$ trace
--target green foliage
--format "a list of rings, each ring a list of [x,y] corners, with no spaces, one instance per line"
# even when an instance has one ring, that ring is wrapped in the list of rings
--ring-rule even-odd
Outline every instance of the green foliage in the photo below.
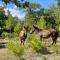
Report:
[[[10,30],[12,28],[13,24],[12,20],[12,16],[8,16],[8,18],[5,23],[6,27],[4,27],[8,30]]]
[[[9,13],[8,11],[9,15],[7,16],[7,20],[5,22],[5,28],[8,30],[12,29],[12,27],[13,29],[16,23],[17,21],[18,23],[18,21],[17,17],[13,17],[10,15],[10,11]]]
[[[19,47],[19,42],[15,40],[11,40],[9,43],[8,41],[7,48],[13,52],[16,56],[21,57],[24,53],[24,47],[23,49],[20,45]]]
[[[34,24],[35,24],[34,16],[33,12],[28,12],[25,17],[24,26],[27,26],[25,27],[29,26],[30,27]]]
[[[12,34],[7,32],[2,32],[1,36],[4,38],[6,37],[11,38],[12,36]]]
[[[39,28],[43,28],[41,29],[46,28],[46,21],[45,21],[43,16],[42,15],[39,21],[37,21],[37,27]]]
[[[53,50],[56,54],[60,53],[60,47],[58,45],[54,44],[55,45],[51,46],[51,50]]]
[[[57,24],[59,24],[60,20],[60,10],[57,6],[54,10],[54,13],[53,14],[55,18]]]
[[[10,34],[6,32],[3,32],[2,34],[2,38],[3,36],[4,38],[8,36]]]
[[[36,34],[32,34],[28,39],[28,43],[30,43],[28,45],[34,50],[37,52],[40,51],[41,47],[42,49],[42,43],[40,39]]]
[[[26,0],[2,0],[6,5],[10,2],[14,3],[17,7],[24,8],[30,7],[31,8],[38,8],[40,5],[36,3],[31,3]],[[23,2],[24,2],[24,3],[23,4]]]
[[[4,8],[1,7],[0,10],[0,26],[2,29],[5,24],[5,22],[7,18],[4,11]]]
[[[18,33],[13,32],[13,37],[18,37]]]
[[[6,18],[5,11],[4,13],[4,8],[0,7],[0,21],[4,21]]]
[[[17,33],[21,30],[22,26],[18,21],[15,25],[14,30],[15,33]]]
[[[60,31],[60,24],[56,26],[56,30]]]
[[[2,34],[3,30],[0,26],[0,36]]]
[[[41,56],[40,59],[41,60],[46,60],[46,57],[45,56]]]
[[[51,25],[53,29],[54,26],[55,28],[57,24],[58,25],[60,21],[60,16],[59,18],[60,14],[60,8],[59,8],[55,5],[50,6],[52,7],[48,7],[50,8],[46,10],[45,13],[45,14],[50,17],[46,17],[48,18],[46,19],[47,21],[47,25],[48,23],[50,27]]]
[[[36,3],[31,3],[30,2],[29,7],[33,9],[40,8],[40,4]]]

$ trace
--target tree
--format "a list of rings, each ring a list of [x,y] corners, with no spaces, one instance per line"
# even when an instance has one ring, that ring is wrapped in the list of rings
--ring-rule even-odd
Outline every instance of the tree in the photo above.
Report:
[[[0,8],[0,26],[2,29],[5,23],[6,18],[7,20],[7,16],[5,15],[4,8]]]
[[[36,3],[29,3],[29,7],[27,8],[27,12],[25,16],[25,18],[24,25],[27,26],[32,27],[32,25],[36,24],[37,20],[38,22],[39,15],[37,9],[37,8],[40,9],[41,5]],[[39,12],[40,12],[40,11],[39,10]]]
[[[60,6],[60,0],[57,0],[58,9]]]
[[[29,1],[21,0],[2,0],[6,5],[11,2],[15,4],[17,7],[22,8],[37,8],[35,7],[39,6],[39,4],[33,3],[27,2]]]
[[[5,16],[4,8],[1,7],[0,10],[0,36],[2,34],[4,26],[5,26],[5,22],[7,18],[6,14]]]
[[[13,32],[14,30],[14,28],[17,22],[19,22],[17,17],[12,17],[9,11],[8,12],[7,20],[5,22],[5,29],[4,27],[5,31],[9,32]]]
[[[49,27],[51,27],[55,29],[58,24],[59,24],[60,19],[59,15],[60,16],[59,10],[57,9],[56,5],[52,5],[52,6],[45,10],[44,17],[45,15],[46,25]]]
[[[46,22],[44,18],[44,16],[41,16],[40,20],[38,21],[37,22],[37,27],[42,29],[46,28]]]
[[[36,16],[35,16],[35,13],[33,12],[33,10],[37,9],[37,8],[40,8],[40,4],[37,3],[30,3],[30,2],[23,0],[18,1],[18,0],[1,0],[6,3],[5,4],[7,5],[8,3],[13,2],[18,8],[25,8],[28,13],[28,14],[25,14],[29,16],[29,20],[32,17],[32,19],[30,20],[30,24],[35,21],[34,20],[37,20],[35,19]],[[26,19],[26,17],[25,17],[25,20],[28,20],[28,19]],[[31,14],[31,16],[28,15],[28,14]],[[27,25],[27,23],[24,24]],[[28,24],[29,24],[29,23]]]
[[[17,22],[14,27],[14,31],[15,33],[19,33],[19,31],[20,31],[22,27],[21,23]]]
[[[8,18],[5,23],[7,31],[8,30],[10,30],[12,28],[13,24],[12,20],[12,16],[8,16]]]
[[[27,27],[27,26],[31,26],[30,27],[34,24],[35,24],[35,17],[33,11],[32,12],[28,12],[25,17],[24,25]]]

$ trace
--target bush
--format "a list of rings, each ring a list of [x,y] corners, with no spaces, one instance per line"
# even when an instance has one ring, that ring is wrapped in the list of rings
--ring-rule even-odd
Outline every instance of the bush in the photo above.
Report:
[[[4,38],[7,37],[11,38],[12,36],[12,34],[7,32],[3,32],[1,36]]]
[[[60,25],[58,25],[54,28],[58,31],[59,37],[60,35]]]
[[[19,47],[19,42],[15,40],[13,41],[9,40],[11,41],[7,44],[7,48],[13,52],[14,54],[20,58],[24,53],[24,47],[23,49],[20,45]]]
[[[38,36],[35,34],[31,34],[31,35],[28,39],[28,45],[32,48],[34,48],[32,49],[36,51],[36,52],[40,51],[40,50],[42,47],[42,43],[39,37],[40,36]]]
[[[5,37],[3,38],[8,37],[9,33],[5,32],[2,33],[2,37]]]
[[[13,35],[13,37],[18,37],[19,34],[14,32]]]
[[[47,60],[45,56],[41,56],[40,59],[41,60]]]
[[[41,16],[40,20],[37,22],[37,27],[42,29],[46,28],[46,22],[44,18],[44,16]]]
[[[21,30],[22,26],[19,22],[17,23],[16,24],[14,28],[14,32],[17,33]]]
[[[51,50],[53,50],[56,54],[60,53],[60,47],[57,45],[55,44],[51,46]]]
[[[58,25],[54,28],[56,28],[56,30],[60,31],[60,25]]]

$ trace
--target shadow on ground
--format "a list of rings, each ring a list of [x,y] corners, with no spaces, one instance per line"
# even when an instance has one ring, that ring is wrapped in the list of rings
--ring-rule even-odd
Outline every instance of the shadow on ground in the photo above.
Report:
[[[43,47],[39,50],[41,51],[37,51],[40,53],[45,55],[49,54],[53,54],[53,52],[49,52],[49,50],[45,47]]]
[[[5,48],[7,47],[3,44],[0,44],[0,49]]]

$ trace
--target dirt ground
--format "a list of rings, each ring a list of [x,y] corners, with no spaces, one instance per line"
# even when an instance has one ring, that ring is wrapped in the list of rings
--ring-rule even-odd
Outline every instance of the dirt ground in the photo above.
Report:
[[[1,48],[0,51],[0,60],[17,60],[17,59],[14,55],[9,52],[7,48]]]
[[[3,49],[1,46],[0,51],[0,60],[17,60],[19,59],[15,56],[13,56],[15,55],[11,53],[8,49],[4,47]],[[26,58],[22,60],[42,60],[40,59],[41,55],[36,53],[32,53],[30,49],[29,50],[26,54],[26,55],[22,57]],[[49,53],[47,54],[42,54],[42,57],[43,55],[46,59],[47,60],[60,60],[60,54],[56,55],[55,53],[50,53],[52,54]],[[57,42],[57,46],[58,44],[60,47],[60,38],[58,38]]]

